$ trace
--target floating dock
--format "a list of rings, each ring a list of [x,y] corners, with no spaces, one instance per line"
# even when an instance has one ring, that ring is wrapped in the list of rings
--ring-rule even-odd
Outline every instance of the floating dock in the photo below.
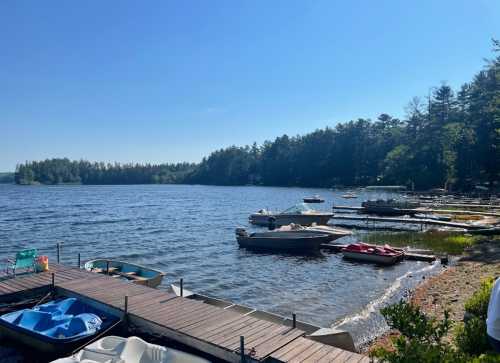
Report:
[[[480,225],[475,225],[463,223],[442,221],[429,219],[408,218],[388,217],[361,216],[356,215],[335,215],[331,218],[334,220],[347,220],[365,222],[380,222],[393,223],[416,224],[422,224],[437,225],[447,227],[459,228],[467,230],[475,230],[484,229],[487,227]]]
[[[287,320],[282,323],[266,320],[259,317],[189,299],[161,290],[135,284],[105,275],[89,272],[77,267],[71,267],[59,264],[50,264],[51,271],[10,277],[0,276],[0,303],[8,303],[18,299],[47,293],[53,291],[56,295],[79,298],[91,305],[123,318],[126,323],[141,331],[161,336],[228,362],[329,362],[370,363],[368,357],[310,339],[304,331],[292,325],[291,321]]]
[[[464,214],[475,215],[496,217],[500,217],[500,212],[482,212],[467,210],[443,209],[421,208],[416,208],[414,209],[401,209],[402,213],[410,215],[420,213],[427,213],[450,214]],[[362,212],[366,209],[363,207],[341,206],[333,206],[332,209],[335,210],[347,210],[359,212]]]

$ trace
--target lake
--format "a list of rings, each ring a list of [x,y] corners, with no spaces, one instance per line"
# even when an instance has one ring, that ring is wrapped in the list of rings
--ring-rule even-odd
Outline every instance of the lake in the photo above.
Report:
[[[343,192],[320,189],[285,188],[247,186],[243,187],[192,186],[186,185],[82,186],[30,186],[0,185],[0,258],[12,257],[16,251],[26,248],[36,248],[55,262],[56,242],[63,242],[62,262],[76,265],[78,252],[84,260],[101,257],[112,257],[161,269],[167,273],[163,283],[165,287],[183,277],[185,288],[284,315],[297,314],[297,319],[323,326],[337,326],[350,331],[358,343],[364,342],[386,326],[377,311],[380,306],[396,301],[425,275],[436,272],[439,267],[422,262],[406,261],[391,267],[381,267],[344,261],[340,255],[324,251],[311,255],[294,255],[283,253],[257,253],[239,248],[233,231],[239,226],[251,228],[247,220],[249,214],[263,208],[282,210],[301,201],[305,195],[319,194],[326,199],[326,203],[313,205],[317,209],[328,210],[333,204],[358,205],[363,199],[386,196],[378,192],[363,192],[358,199],[341,200]]]

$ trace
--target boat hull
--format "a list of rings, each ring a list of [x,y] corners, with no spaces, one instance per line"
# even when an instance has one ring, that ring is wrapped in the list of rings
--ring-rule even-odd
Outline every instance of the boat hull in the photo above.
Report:
[[[255,224],[253,225],[268,226],[269,224],[269,220],[271,217],[275,219],[275,225],[280,226],[287,225],[292,223],[301,225],[305,226],[309,226],[315,223],[319,225],[326,225],[333,216],[331,213],[317,214],[261,214],[256,213],[251,215],[249,219],[250,223]]]
[[[327,235],[311,235],[309,236],[305,235],[298,237],[293,236],[294,232],[290,232],[290,238],[249,236],[237,236],[237,241],[240,246],[248,249],[271,250],[286,250],[290,251],[319,249],[322,244],[331,241],[331,237]]]
[[[392,265],[399,261],[402,257],[402,255],[392,256],[385,256],[373,254],[357,252],[347,251],[343,251],[343,257],[347,259],[359,261],[372,263],[384,265]]]

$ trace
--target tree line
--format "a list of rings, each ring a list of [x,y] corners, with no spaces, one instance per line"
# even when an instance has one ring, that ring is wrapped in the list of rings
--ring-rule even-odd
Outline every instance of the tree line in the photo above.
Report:
[[[493,40],[494,58],[467,83],[455,90],[445,84],[431,89],[426,100],[416,97],[408,105],[403,120],[384,113],[374,120],[360,118],[321,129],[305,135],[292,137],[285,135],[259,145],[255,144],[243,147],[233,146],[213,152],[198,164],[183,163],[154,165],[110,164],[70,161],[66,159],[56,159],[39,162],[27,162],[18,166],[16,172],[16,183],[55,183],[76,182],[87,184],[188,183],[223,185],[239,185],[300,186],[329,187],[334,185],[351,186],[361,186],[371,184],[396,184],[418,189],[437,187],[459,190],[466,190],[477,184],[487,184],[498,189],[500,166],[500,41]]]
[[[188,163],[166,164],[128,164],[95,162],[91,162],[83,160],[77,161],[71,161],[66,158],[58,158],[39,161],[27,162],[17,166],[15,176],[15,183],[24,185],[37,183],[48,184],[87,184],[91,185],[104,184],[156,184],[179,183],[185,179],[186,175],[194,170],[195,164]]]

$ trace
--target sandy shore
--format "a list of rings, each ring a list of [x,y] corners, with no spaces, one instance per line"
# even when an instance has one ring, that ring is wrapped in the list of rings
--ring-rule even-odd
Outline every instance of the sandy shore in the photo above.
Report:
[[[448,310],[450,314],[450,318],[455,322],[462,321],[464,314],[464,306],[465,302],[480,286],[481,280],[487,277],[494,276],[500,276],[500,240],[481,243],[465,253],[465,254],[454,266],[446,268],[443,272],[439,274],[426,279],[416,287],[410,295],[410,301],[419,306],[425,313],[442,319],[444,310]],[[377,346],[388,344],[388,338],[395,333],[389,332],[378,338],[366,350],[370,350]]]

